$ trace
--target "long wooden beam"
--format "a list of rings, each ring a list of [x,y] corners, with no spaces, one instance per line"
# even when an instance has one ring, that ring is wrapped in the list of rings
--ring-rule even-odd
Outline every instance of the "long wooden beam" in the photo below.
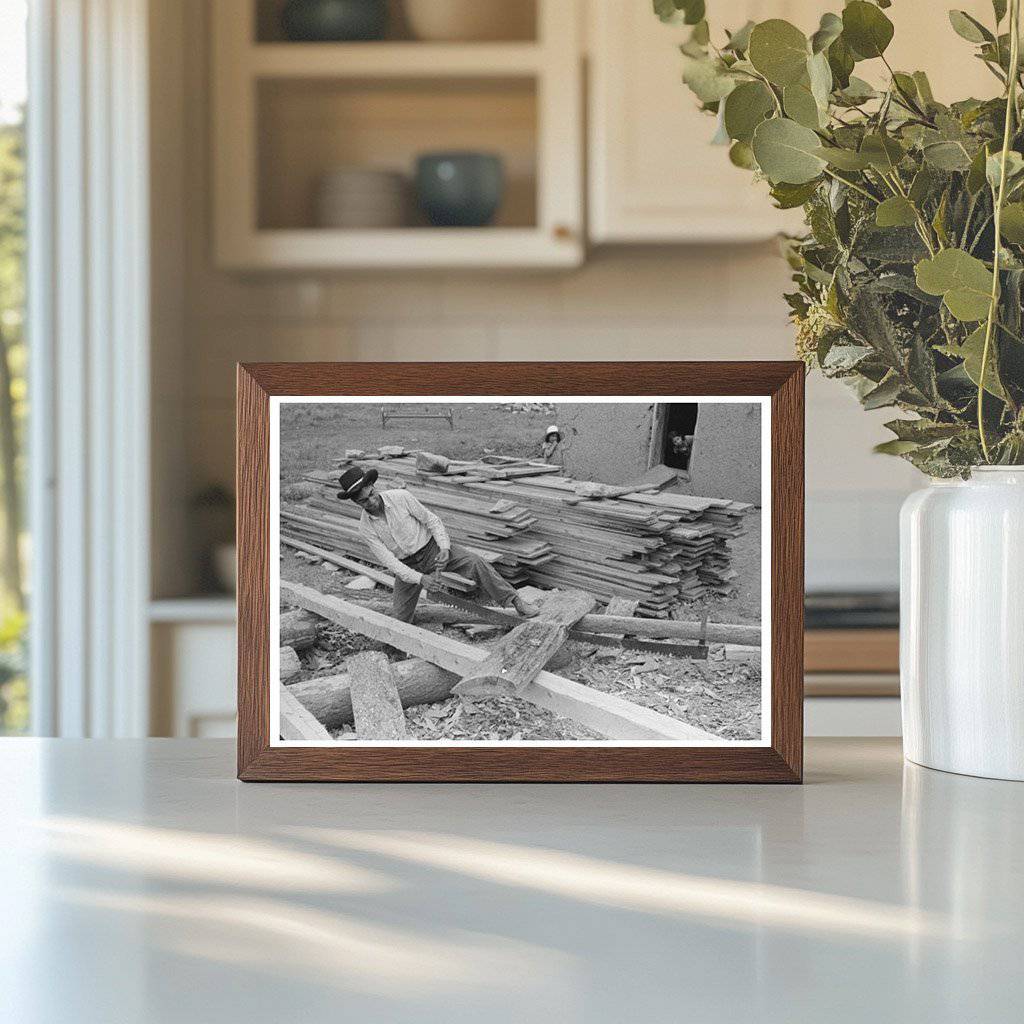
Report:
[[[523,699],[553,712],[571,718],[611,740],[674,740],[679,742],[720,743],[719,737],[651,710],[542,670],[519,694]],[[281,593],[289,602],[362,634],[386,643],[462,676],[488,657],[488,652],[406,623],[297,583],[281,581]]]
[[[282,686],[280,690],[279,709],[280,709],[279,722],[280,735],[285,740],[297,740],[327,742],[334,742],[329,732],[296,697],[289,693],[286,687]]]

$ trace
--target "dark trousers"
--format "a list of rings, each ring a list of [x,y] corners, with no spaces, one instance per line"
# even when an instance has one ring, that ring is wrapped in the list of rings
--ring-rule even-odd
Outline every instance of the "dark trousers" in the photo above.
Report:
[[[473,580],[477,586],[477,595],[486,598],[487,602],[501,606],[508,604],[516,595],[514,588],[494,570],[488,562],[457,544],[452,544],[449,559],[444,569]],[[417,602],[422,588],[420,584],[410,584],[396,579],[393,594],[393,617],[404,622],[412,622]],[[422,574],[430,574],[436,565],[439,547],[432,537],[421,549],[402,561],[407,566]]]

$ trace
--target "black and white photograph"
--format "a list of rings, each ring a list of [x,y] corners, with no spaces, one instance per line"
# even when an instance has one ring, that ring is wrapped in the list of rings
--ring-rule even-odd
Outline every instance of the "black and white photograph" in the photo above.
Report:
[[[718,746],[765,745],[770,737],[770,661],[760,639],[768,630],[769,402],[758,397],[570,398],[525,396],[468,398],[275,397],[271,402],[271,638],[271,745],[392,744],[474,745],[571,744]]]

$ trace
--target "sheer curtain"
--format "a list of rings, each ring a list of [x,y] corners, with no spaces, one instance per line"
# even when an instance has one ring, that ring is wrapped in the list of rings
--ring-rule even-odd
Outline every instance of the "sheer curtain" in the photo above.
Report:
[[[33,691],[33,731],[43,736],[145,736],[148,722],[148,368],[149,310],[147,0],[32,0],[29,21],[29,188],[28,333],[32,365],[29,462],[30,519],[33,525],[30,667]]]

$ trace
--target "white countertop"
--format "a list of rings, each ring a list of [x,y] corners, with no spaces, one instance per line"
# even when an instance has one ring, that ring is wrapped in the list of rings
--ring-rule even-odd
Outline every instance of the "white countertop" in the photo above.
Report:
[[[243,785],[234,780],[234,745],[225,741],[90,741],[6,740],[0,748],[0,1020],[3,1024],[163,1022],[474,1022],[814,1022],[1004,1022],[1019,1018],[1024,1002],[1024,785],[941,774],[903,763],[894,740],[810,740],[805,786]]]

